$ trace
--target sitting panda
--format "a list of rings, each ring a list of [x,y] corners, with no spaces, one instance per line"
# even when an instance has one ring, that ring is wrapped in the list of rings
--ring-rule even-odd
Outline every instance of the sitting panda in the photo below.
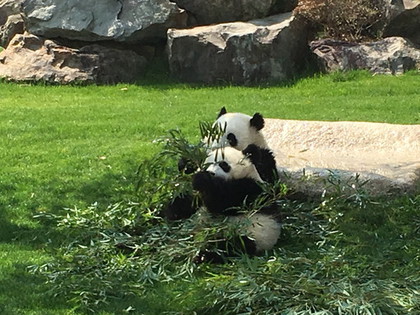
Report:
[[[263,116],[259,113],[256,113],[252,116],[241,113],[228,113],[225,107],[222,107],[213,125],[219,125],[221,129],[225,131],[223,135],[217,140],[210,143],[210,147],[213,149],[229,146],[233,147],[239,150],[243,150],[250,144],[254,144],[259,147],[264,148],[269,148],[261,131],[264,127],[265,123]]]
[[[225,107],[222,107],[213,126],[219,125],[220,129],[225,131],[221,137],[216,141],[209,143],[208,139],[203,139],[203,142],[208,143],[210,150],[219,148],[232,147],[238,150],[244,150],[248,145],[252,144],[259,148],[258,159],[250,157],[262,180],[269,183],[275,183],[278,179],[277,168],[275,158],[268,146],[261,131],[265,124],[263,116],[257,112],[252,116],[241,113],[228,113]],[[193,206],[193,197],[187,193],[177,197],[168,204],[164,211],[164,216],[170,220],[186,219],[196,212],[197,208]],[[188,163],[188,159],[181,157],[178,163],[178,169],[188,174],[194,173],[197,170]]]
[[[255,255],[273,248],[279,238],[281,229],[279,209],[274,203],[251,213],[243,213],[243,206],[249,205],[262,195],[263,190],[261,185],[263,181],[253,162],[261,158],[260,149],[257,145],[250,145],[242,151],[229,147],[216,149],[211,152],[206,160],[207,169],[194,174],[192,181],[193,189],[199,192],[205,209],[213,216],[226,216],[229,221],[241,224],[245,226],[244,234],[238,231],[239,242],[232,244],[225,240],[218,240],[218,249],[223,251],[225,255],[221,255],[214,251],[201,251],[197,258],[196,262],[223,262],[223,256],[230,257],[242,247],[246,254]]]
[[[259,154],[260,158],[258,162],[254,161],[255,166],[262,179],[267,182],[273,183],[278,179],[277,174],[277,168],[273,152],[269,148],[261,131],[264,127],[265,123],[263,116],[259,113],[255,113],[252,117],[242,113],[228,113],[225,107],[222,107],[213,126],[218,124],[220,129],[224,131],[223,135],[216,141],[210,142],[210,148],[213,149],[221,148],[229,146],[239,150],[243,150],[250,144],[256,145],[260,150]]]
[[[224,132],[219,139],[211,141],[211,140],[207,138],[203,139],[203,142],[208,144],[209,150],[226,147],[230,146],[239,150],[244,150],[248,145],[253,144],[257,146],[261,149],[261,159],[260,164],[256,165],[257,169],[264,181],[273,182],[277,179],[277,171],[275,159],[273,153],[269,148],[261,131],[265,124],[262,114],[256,113],[252,116],[241,113],[228,113],[225,107],[222,107],[213,126],[219,125],[220,130],[224,130]],[[184,158],[181,158],[178,163],[179,170],[187,173],[192,173],[196,170],[189,165],[188,160]]]

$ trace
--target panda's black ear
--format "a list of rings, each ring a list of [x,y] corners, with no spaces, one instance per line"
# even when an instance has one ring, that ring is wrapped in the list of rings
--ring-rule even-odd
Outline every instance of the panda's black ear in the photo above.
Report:
[[[218,118],[227,113],[227,111],[225,107],[222,107],[217,117]]]
[[[265,121],[264,123],[264,119],[262,115],[258,113],[255,113],[253,117],[251,118],[250,122],[250,126],[256,128],[256,130],[260,130],[264,127]]]

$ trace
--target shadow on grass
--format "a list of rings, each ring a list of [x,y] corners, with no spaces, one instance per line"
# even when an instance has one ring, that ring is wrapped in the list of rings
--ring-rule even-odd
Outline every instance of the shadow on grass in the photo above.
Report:
[[[27,266],[20,264],[13,265],[14,271],[8,274],[4,277],[0,277],[0,314],[41,314],[45,315],[68,314],[71,307],[63,300],[58,298],[50,299],[46,292],[49,288],[45,283],[45,279],[27,272]]]
[[[237,86],[254,88],[258,87],[263,88],[292,86],[303,79],[315,76],[320,74],[319,70],[316,64],[314,57],[308,59],[300,70],[295,73],[293,77],[287,80],[264,82],[239,83],[235,83],[220,79],[216,82],[209,83],[201,82],[194,82],[194,80],[188,81],[181,81],[174,75],[170,73],[168,61],[162,56],[158,56],[149,62],[142,78],[138,79],[134,84],[141,86],[147,86],[153,88],[165,90],[166,89],[172,89],[177,86],[182,87],[187,86],[193,88],[202,88],[225,87]]]
[[[34,188],[34,198],[27,198],[28,192],[21,192],[16,184],[12,183],[0,185],[0,191],[6,192],[0,200],[0,208],[5,211],[0,211],[0,243],[12,243],[17,241],[36,250],[42,246],[57,246],[63,238],[56,230],[56,224],[52,217],[56,214],[63,214],[67,209],[76,207],[83,208],[96,203],[103,208],[115,203],[127,200],[133,200],[135,196],[135,189],[136,171],[138,166],[137,162],[126,163],[123,170],[105,172],[94,176],[90,179],[71,179],[65,182],[60,178],[54,178],[45,183],[33,183],[40,188]],[[37,217],[40,213],[52,214],[51,219],[47,216]]]
[[[135,193],[134,191],[136,175],[135,173],[137,168],[133,166],[128,168],[128,170],[121,174],[119,173],[108,173],[104,174],[100,177],[84,183],[81,187],[78,188],[77,195],[77,199],[84,202],[84,204],[89,205],[96,203],[100,205],[105,206],[125,200],[135,198]]]
[[[69,314],[71,307],[63,299],[53,298],[45,293],[51,288],[45,283],[46,278],[28,273],[28,266],[35,263],[43,264],[47,258],[48,252],[52,254],[61,247],[66,240],[66,236],[57,229],[57,224],[52,216],[35,217],[42,212],[56,214],[63,213],[66,208],[89,206],[94,203],[98,203],[104,207],[134,197],[134,188],[135,174],[138,164],[134,163],[125,167],[123,171],[104,173],[84,182],[71,181],[65,184],[58,178],[52,179],[35,193],[36,197],[25,201],[26,192],[18,192],[18,185],[13,183],[5,187],[0,187],[2,192],[7,192],[0,201],[0,207],[6,211],[0,211],[0,245],[4,247],[7,252],[3,253],[7,259],[1,266],[0,271],[0,314]],[[47,191],[42,194],[43,190]]]

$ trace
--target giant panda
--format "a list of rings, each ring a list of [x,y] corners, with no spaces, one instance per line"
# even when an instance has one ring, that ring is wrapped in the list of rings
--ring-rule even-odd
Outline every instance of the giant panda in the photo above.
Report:
[[[260,113],[256,113],[252,116],[242,113],[228,113],[225,107],[222,107],[213,125],[219,125],[221,129],[225,131],[223,135],[216,141],[210,142],[210,147],[213,149],[229,146],[233,147],[239,150],[244,150],[249,144],[253,144],[261,148],[269,148],[261,131],[264,128],[265,122],[263,117]]]
[[[213,126],[218,125],[220,129],[225,131],[224,132],[221,137],[215,141],[209,143],[211,149],[223,148],[229,146],[239,150],[244,150],[248,145],[253,144],[260,148],[260,159],[258,163],[254,163],[260,175],[263,180],[272,183],[277,180],[277,169],[275,159],[273,153],[268,146],[263,134],[261,131],[264,127],[265,123],[263,116],[259,113],[256,113],[252,116],[241,113],[231,113],[227,112],[226,108],[222,107]]]
[[[277,169],[275,159],[273,153],[268,146],[264,136],[261,131],[264,127],[265,123],[263,116],[259,113],[256,113],[252,116],[241,113],[228,113],[225,107],[222,107],[213,125],[213,129],[216,125],[225,132],[215,140],[204,138],[203,142],[207,144],[209,150],[226,147],[230,146],[238,150],[244,150],[248,145],[253,144],[257,146],[261,149],[261,158],[260,165],[256,165],[257,168],[264,181],[272,182],[276,180]],[[188,160],[181,157],[178,164],[179,170],[188,173],[193,173],[195,170],[188,164]]]
[[[207,144],[209,151],[222,148],[231,147],[240,151],[252,144],[259,148],[258,160],[252,156],[250,157],[262,180],[269,183],[275,183],[278,179],[278,175],[276,163],[274,155],[269,148],[261,131],[265,123],[263,116],[257,112],[252,116],[241,113],[228,113],[225,107],[222,107],[212,127],[217,125],[225,132],[217,140],[211,141],[208,139],[201,140]],[[193,204],[193,197],[186,193],[171,200],[164,210],[164,216],[170,220],[176,220],[188,218],[198,210]],[[191,174],[197,171],[189,162],[187,158],[181,157],[178,163],[178,169],[182,172]]]
[[[257,170],[254,162],[261,158],[260,148],[255,145],[250,145],[241,151],[231,147],[219,148],[211,151],[206,160],[206,169],[193,175],[192,182],[193,189],[199,192],[206,211],[213,216],[224,216],[231,222],[238,224],[244,223],[245,229],[244,233],[238,232],[239,243],[244,251],[250,255],[256,255],[266,250],[270,250],[277,243],[281,229],[279,208],[274,204],[266,205],[257,211],[250,213],[243,213],[243,206],[252,204],[263,192],[262,185],[263,181]],[[228,257],[242,248],[234,248],[224,240],[218,240],[218,248],[225,252],[221,255],[214,251],[202,250],[195,261],[199,262],[224,262],[223,255]]]

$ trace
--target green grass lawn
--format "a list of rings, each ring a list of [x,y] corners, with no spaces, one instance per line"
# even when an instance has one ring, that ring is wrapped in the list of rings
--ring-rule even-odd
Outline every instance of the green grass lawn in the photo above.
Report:
[[[135,85],[99,86],[52,86],[0,83],[0,314],[78,314],[74,304],[63,298],[53,299],[44,293],[50,288],[41,276],[27,272],[28,266],[48,262],[62,237],[53,226],[33,218],[41,212],[56,214],[62,212],[63,208],[76,206],[82,208],[95,203],[102,207],[133,197],[136,168],[142,160],[152,157],[161,148],[153,142],[170,129],[179,128],[193,143],[199,140],[198,121],[212,121],[223,105],[229,110],[252,114],[257,111],[270,118],[313,120],[348,120],[411,124],[420,124],[420,75],[413,73],[398,77],[384,76],[371,76],[366,73],[351,73],[346,75],[338,74],[300,80],[287,86],[251,87],[219,86],[215,87],[190,86],[171,82],[157,83],[152,80]],[[331,270],[325,277],[363,278],[360,273],[371,273],[381,281],[386,281],[394,270],[393,282],[395,287],[389,286],[395,299],[409,305],[413,300],[419,301],[419,284],[404,291],[399,285],[415,282],[413,278],[420,268],[419,259],[419,199],[405,197],[379,205],[370,205],[372,216],[356,209],[346,212],[341,222],[338,218],[335,226],[344,236],[334,241],[342,247],[331,248],[319,257],[307,257],[308,261],[295,260],[296,265],[303,266],[318,261],[324,262]],[[157,314],[162,311],[200,310],[200,302],[189,296],[190,303],[184,302],[172,307],[161,302],[162,294],[176,300],[176,293],[190,290],[189,283],[157,286],[142,298],[131,297],[100,308],[103,314],[122,314],[133,304],[137,314]],[[229,291],[232,284],[239,279],[233,270],[244,271],[235,265],[230,273],[223,269],[219,275],[207,279],[208,283],[218,282],[208,292],[216,294]],[[295,292],[307,298],[308,303],[319,298],[319,280],[314,274],[305,278],[288,269],[291,281],[308,281],[314,292]],[[254,268],[272,268],[282,277],[280,259],[272,267],[262,264]],[[342,296],[358,294],[349,288],[336,288]],[[349,259],[340,265],[333,260],[341,255]],[[250,286],[244,286],[243,293],[251,297]],[[284,249],[294,252],[289,244],[283,242]],[[250,283],[256,279],[244,276],[245,282]],[[190,287],[197,290],[201,286],[200,282]],[[357,266],[359,258],[363,260],[363,268]],[[371,244],[376,244],[376,251],[371,253]],[[297,246],[296,252],[303,252],[304,248]],[[291,266],[283,260],[285,270]],[[326,297],[322,305],[330,303]],[[376,283],[371,282],[373,293]],[[384,270],[379,270],[385,261]],[[339,269],[335,274],[334,265]]]

